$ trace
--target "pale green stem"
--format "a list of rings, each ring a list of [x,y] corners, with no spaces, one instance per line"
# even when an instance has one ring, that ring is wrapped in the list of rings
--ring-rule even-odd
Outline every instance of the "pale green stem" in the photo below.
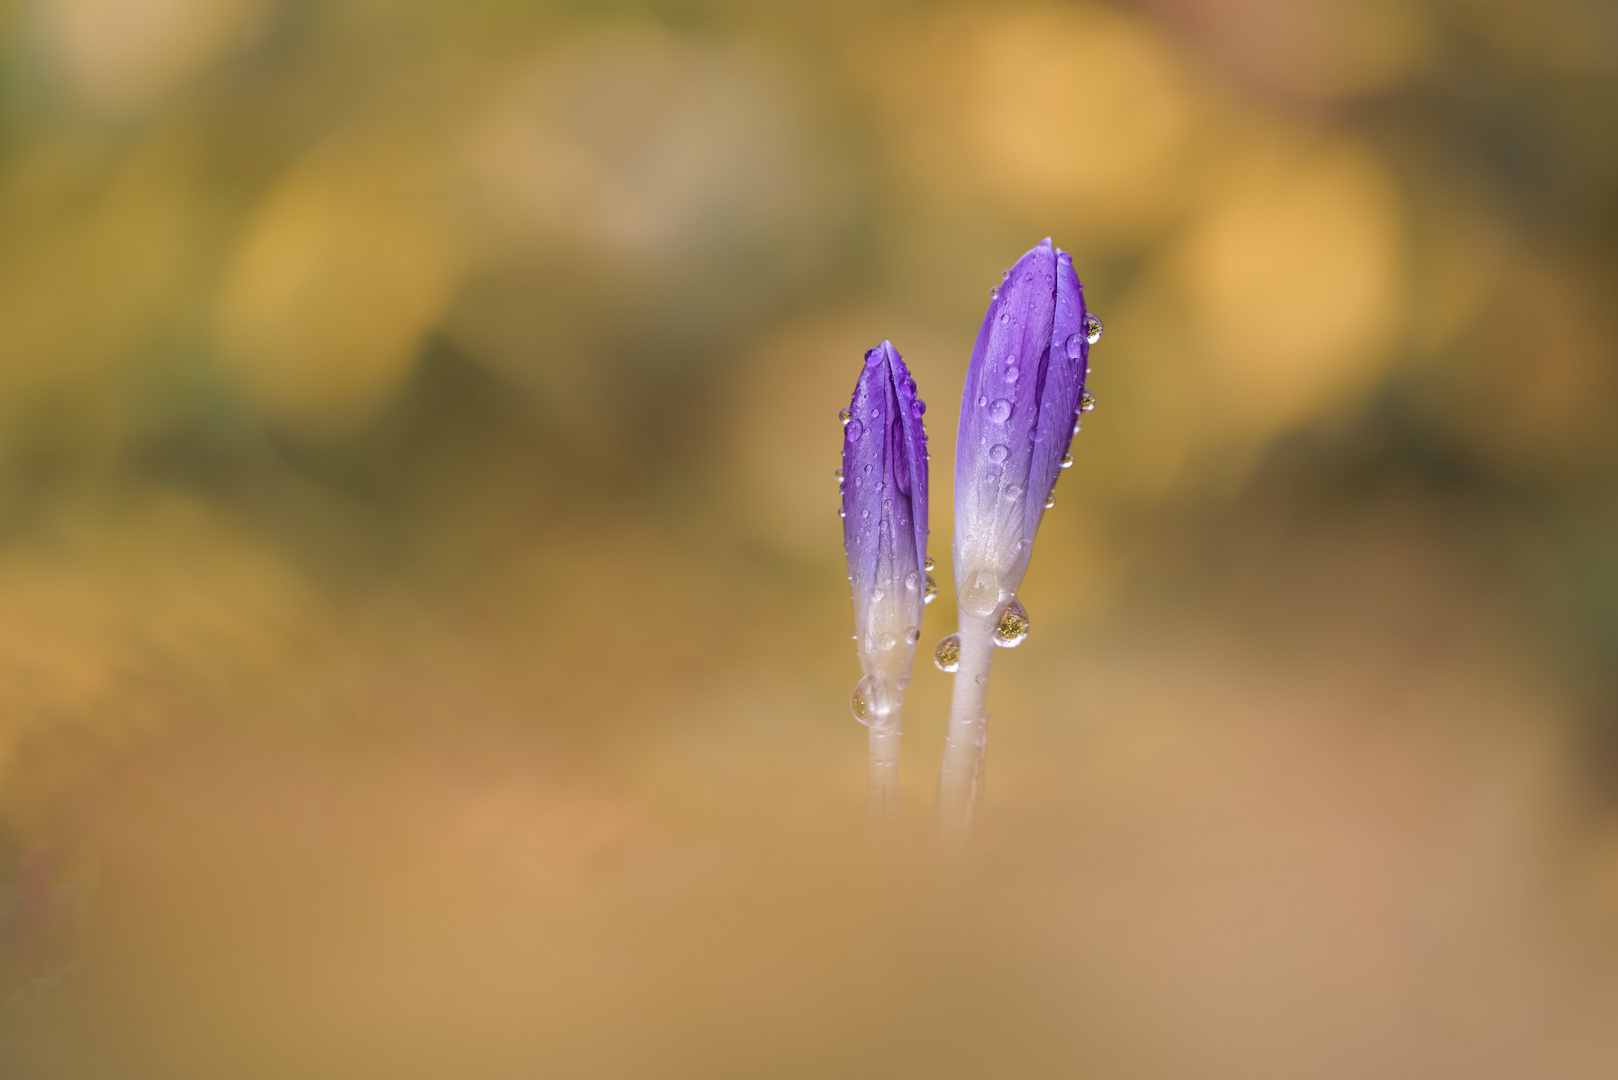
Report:
[[[901,708],[896,704],[881,722],[871,724],[869,732],[868,812],[871,820],[889,822],[896,820],[899,812],[900,790],[898,765],[899,757]]]
[[[995,649],[992,637],[996,619],[971,616],[963,611],[959,613],[958,632],[960,640],[959,663],[954,679],[950,719],[940,776],[938,802],[940,827],[946,840],[959,846],[967,843],[982,814],[987,715],[986,702],[990,667]]]

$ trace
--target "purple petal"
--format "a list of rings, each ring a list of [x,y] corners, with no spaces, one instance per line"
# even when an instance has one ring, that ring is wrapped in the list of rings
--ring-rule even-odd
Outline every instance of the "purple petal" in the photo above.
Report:
[[[1056,255],[1048,238],[1024,255],[1009,272],[1002,287],[991,302],[976,342],[963,393],[956,462],[957,576],[964,566],[990,569],[1003,579],[1020,574],[1032,536],[1026,518],[1030,471],[1040,417],[1040,402],[1047,373],[1056,296]]]
[[[1056,260],[1056,295],[1048,365],[1041,397],[1029,474],[1025,534],[1031,540],[1036,532],[1060,472],[1062,458],[1068,453],[1073,437],[1073,427],[1087,373],[1089,348],[1085,327],[1086,311],[1082,286],[1072,266],[1071,255],[1058,249]]]
[[[1018,260],[990,304],[974,349],[964,389],[957,449],[955,570],[959,592],[966,581],[998,583],[1001,602],[1013,595],[1026,570],[1034,537],[1072,436],[1073,421],[1084,384],[1088,355],[1083,294],[1069,255],[1053,247],[1048,237]],[[981,571],[992,573],[994,579],[979,579]]]
[[[922,570],[926,555],[928,466],[923,414],[926,407],[916,395],[915,383],[891,342],[868,351],[850,403],[851,416],[845,427],[843,453],[843,496],[845,547],[852,584],[856,631],[862,638],[861,655],[878,645],[882,632],[897,636],[920,626],[923,601]],[[873,632],[872,604],[882,604],[882,623],[888,630]]]

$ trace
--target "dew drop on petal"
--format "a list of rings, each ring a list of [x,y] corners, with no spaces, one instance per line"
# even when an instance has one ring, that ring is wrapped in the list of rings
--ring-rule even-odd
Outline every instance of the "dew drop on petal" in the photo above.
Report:
[[[1005,423],[1011,415],[1012,411],[1011,403],[1005,399],[999,399],[990,406],[988,415],[991,420],[997,423]]]
[[[884,591],[880,588],[874,588],[871,593],[871,602],[875,603],[881,601],[885,595]]]
[[[851,441],[857,442],[860,438],[864,430],[860,421],[856,419],[852,419],[847,422],[846,428],[848,437]]]
[[[1015,365],[1009,365],[1005,371],[1005,378],[1008,383],[1015,384],[1019,376],[1019,370]]]
[[[980,408],[988,404],[988,399],[984,396],[980,396],[977,403]]]
[[[1059,463],[1059,467],[1063,469],[1069,468],[1074,464],[1074,459],[1071,452],[1064,454]]]
[[[844,470],[842,467],[838,467],[834,472],[835,477],[840,481],[844,478]]]
[[[1084,391],[1081,395],[1079,406],[1079,412],[1083,413],[1087,413],[1093,410],[1096,405],[1096,400],[1088,391]]]
[[[1045,509],[1050,509],[1054,507],[1056,501],[1055,499],[1054,490],[1048,495],[1044,505]]]
[[[878,637],[877,642],[878,647],[884,651],[891,651],[897,644],[897,639],[893,634],[885,632]]]
[[[1030,622],[1026,611],[1017,599],[1013,598],[1007,607],[993,633],[994,645],[1005,648],[1013,648],[1019,646],[1028,637]]]
[[[935,648],[934,655],[935,666],[940,670],[946,673],[955,673],[959,667],[960,638],[958,634],[951,634],[940,640]]]
[[[870,515],[870,511],[867,509],[861,510],[861,519],[869,519]]]
[[[1009,323],[1009,313],[1003,312],[1000,317],[1000,321],[1003,325]]]
[[[1007,457],[1009,452],[1008,447],[1002,444],[996,444],[990,448],[989,453],[990,459],[998,463],[1004,461]]]
[[[1085,317],[1085,334],[1088,344],[1095,344],[1101,339],[1103,332],[1103,326],[1101,320],[1093,313],[1087,313]]]
[[[992,300],[997,299],[1000,292],[1000,285],[996,285],[991,287],[990,295]]]
[[[991,615],[998,605],[1000,597],[1000,585],[998,576],[992,570],[982,569],[970,575],[959,592],[960,607],[968,614],[979,618]]]
[[[912,591],[918,589],[921,584],[921,574],[913,570],[906,578],[906,587]]]
[[[931,571],[936,568],[936,563],[933,557],[929,556],[926,556],[923,564],[923,569],[927,571]]]
[[[852,417],[852,409],[849,407],[843,407],[839,413],[839,419],[844,426],[848,425]]]
[[[920,634],[919,628],[915,627],[911,627],[906,630],[905,639],[908,643],[913,645],[919,640]]]
[[[924,588],[923,599],[924,605],[929,605],[937,598],[938,588],[935,581],[930,574],[925,576],[924,581]]]
[[[914,418],[919,420],[924,416],[926,409],[926,405],[921,399],[916,398],[912,406],[912,414]]]

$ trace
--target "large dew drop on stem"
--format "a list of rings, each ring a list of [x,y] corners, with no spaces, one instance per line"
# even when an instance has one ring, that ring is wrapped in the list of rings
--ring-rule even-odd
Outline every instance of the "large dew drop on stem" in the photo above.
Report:
[[[867,726],[884,721],[891,712],[892,696],[885,677],[881,675],[866,675],[856,684],[851,699],[851,707],[854,717],[860,723]]]

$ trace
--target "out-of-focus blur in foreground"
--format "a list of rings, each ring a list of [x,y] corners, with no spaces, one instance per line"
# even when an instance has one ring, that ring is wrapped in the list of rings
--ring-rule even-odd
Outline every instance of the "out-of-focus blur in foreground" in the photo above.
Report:
[[[0,1074],[24,1080],[631,1077],[1592,1078],[1618,1074],[1618,18],[1605,0],[1140,0],[1135,4],[426,0],[9,0],[0,17]],[[1090,414],[1022,589],[1034,633],[995,665],[985,830],[967,866],[938,859],[930,813],[949,687],[923,660],[906,708],[904,825],[883,840],[863,827],[865,735],[847,709],[856,667],[837,519],[838,418],[866,348],[892,337],[932,406],[934,556],[948,566],[955,409],[977,322],[1002,269],[1047,233],[1071,251],[1107,333],[1095,350]],[[953,630],[954,595],[944,574],[922,647]]]

